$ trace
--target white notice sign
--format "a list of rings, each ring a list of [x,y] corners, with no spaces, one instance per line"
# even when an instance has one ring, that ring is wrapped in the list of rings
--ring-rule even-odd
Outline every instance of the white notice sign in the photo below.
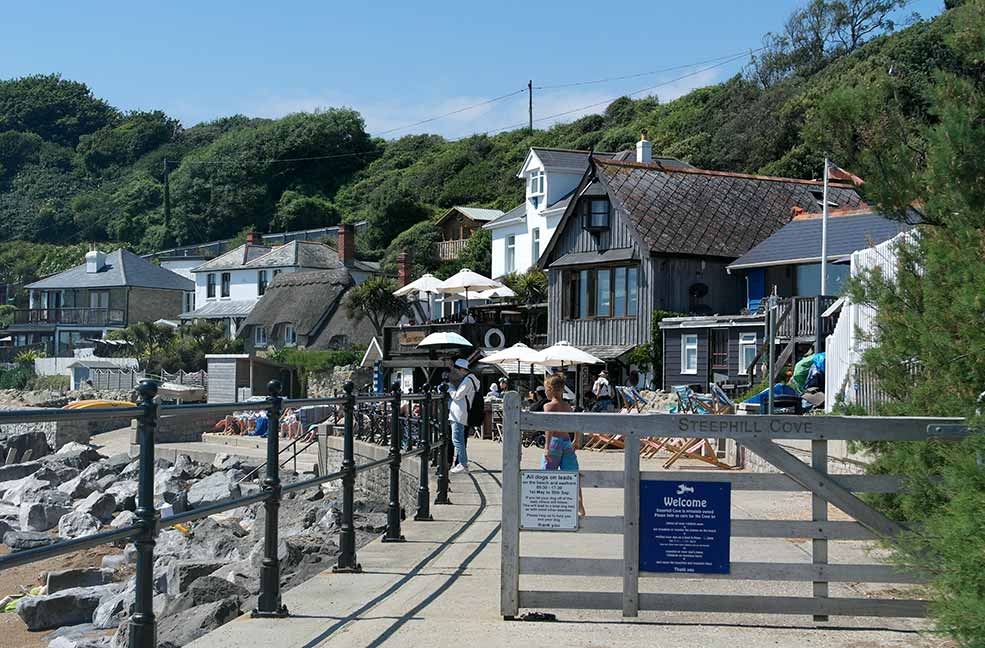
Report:
[[[579,473],[571,471],[543,470],[521,470],[521,511],[520,528],[526,530],[576,530],[578,526],[578,495]]]

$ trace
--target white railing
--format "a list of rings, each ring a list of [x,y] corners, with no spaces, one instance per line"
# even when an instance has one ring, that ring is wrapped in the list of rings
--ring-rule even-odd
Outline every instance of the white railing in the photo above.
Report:
[[[847,404],[860,404],[859,393],[871,394],[880,393],[870,373],[855,370],[863,352],[871,346],[874,332],[876,311],[872,306],[846,301],[834,330],[826,340],[825,378],[826,412],[830,412],[839,400]],[[875,246],[854,252],[851,256],[851,277],[856,277],[866,271],[878,268],[886,280],[895,280],[898,270],[897,247],[901,242],[911,240],[912,234],[908,232],[896,236]],[[867,407],[873,404],[872,399],[865,399]]]

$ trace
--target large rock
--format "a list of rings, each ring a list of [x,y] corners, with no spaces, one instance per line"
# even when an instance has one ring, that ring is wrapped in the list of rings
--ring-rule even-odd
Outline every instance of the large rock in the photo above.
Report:
[[[85,476],[83,470],[83,473],[72,479],[64,482],[57,487],[59,491],[67,494],[73,499],[85,498],[93,492],[97,490],[93,481]]]
[[[22,460],[26,451],[31,449],[31,458],[35,460],[48,454],[49,448],[47,437],[44,430],[54,425],[46,422],[46,424],[23,424],[3,426],[8,432],[0,442],[0,451],[5,459],[11,447],[16,450],[15,458]]]
[[[128,598],[132,599],[135,593],[135,588],[129,585],[113,595],[102,598],[99,604],[93,614],[92,621],[93,625],[97,628],[106,629],[118,627],[126,614]]]
[[[51,458],[64,464],[81,470],[98,461],[103,458],[96,449],[91,446],[73,441],[66,444],[57,450],[57,451]]]
[[[113,495],[116,501],[116,511],[129,510],[135,510],[136,504],[136,498],[138,490],[138,483],[134,480],[122,480],[116,482],[106,490],[107,494]]]
[[[72,510],[70,508],[57,504],[51,504],[43,502],[26,502],[21,505],[19,520],[20,530],[31,531],[46,531],[57,526],[61,517]]]
[[[186,591],[193,582],[204,576],[208,576],[226,564],[226,562],[218,560],[175,560],[167,567],[167,592],[170,596],[175,597]]]
[[[237,599],[231,598],[193,607],[180,613],[162,617],[158,623],[158,648],[180,648],[239,616],[240,612],[240,605]]]
[[[10,548],[12,552],[20,551],[42,547],[53,544],[57,539],[45,533],[28,531],[12,531],[5,532],[3,542]]]
[[[63,590],[78,588],[93,587],[113,583],[113,571],[109,569],[91,568],[80,568],[48,572],[46,582],[48,594],[53,594]]]
[[[93,535],[99,531],[101,524],[99,520],[89,513],[81,511],[73,511],[61,517],[58,525],[59,537],[63,539],[72,539],[86,536]]]
[[[71,635],[54,638],[48,645],[48,648],[112,648],[112,638],[107,636],[96,636],[92,637],[86,636]]]
[[[192,509],[203,507],[240,496],[240,489],[237,482],[240,475],[236,470],[227,472],[217,472],[195,483],[188,492],[188,504]]]
[[[132,462],[132,458],[126,453],[118,453],[111,456],[102,462],[99,463],[104,464],[113,472],[118,474],[127,467]]]
[[[131,511],[122,511],[114,517],[110,525],[113,528],[121,528],[133,525],[137,522],[137,517],[135,513]]]
[[[217,469],[223,471],[235,469],[239,468],[244,463],[240,457],[226,453],[217,453],[213,459],[212,466]]]
[[[102,491],[106,491],[117,482],[120,480],[120,476],[115,473],[111,473],[99,478],[95,483],[96,489]]]
[[[102,523],[109,523],[112,519],[117,506],[116,498],[112,494],[106,493],[93,492],[87,497],[75,506],[75,511],[82,513],[88,513],[97,519]]]
[[[24,502],[37,501],[41,499],[41,495],[51,489],[51,483],[37,478],[34,474],[13,482],[7,482],[4,484],[0,484],[0,490],[4,490],[3,498],[3,502],[9,504],[19,506]]]
[[[250,596],[250,592],[243,586],[214,575],[207,575],[193,581],[186,591],[175,598],[169,600],[164,609],[164,615],[176,614],[197,606],[234,597],[241,606]]]
[[[116,586],[100,586],[94,587],[68,589],[52,594],[22,598],[17,605],[17,613],[31,631],[45,630],[70,625],[89,623],[102,598],[109,593],[117,590]]]
[[[8,481],[12,481],[21,479],[36,472],[44,465],[38,461],[28,461],[30,462],[19,463],[8,465],[0,466],[0,483]]]
[[[193,461],[188,455],[178,455],[173,466],[175,476],[180,479],[186,480],[199,478],[203,475],[204,469]]]

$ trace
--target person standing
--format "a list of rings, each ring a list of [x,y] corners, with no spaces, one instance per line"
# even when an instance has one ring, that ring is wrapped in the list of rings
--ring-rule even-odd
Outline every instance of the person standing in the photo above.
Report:
[[[607,411],[612,408],[613,403],[612,396],[612,388],[609,382],[607,370],[603,369],[599,374],[593,386],[592,391],[596,400],[595,404],[592,409],[593,412],[602,412]]]
[[[579,466],[576,451],[581,446],[581,434],[577,432],[573,443],[570,434],[549,431],[545,433],[544,455],[541,462],[541,470],[579,471]],[[545,388],[547,396],[550,400],[543,406],[543,412],[572,412],[571,406],[563,400],[565,381],[563,376],[555,374],[545,379]],[[581,490],[579,485],[579,516],[584,518],[585,512]]]
[[[451,469],[451,473],[469,472],[466,445],[466,434],[469,423],[469,410],[475,398],[479,398],[480,385],[478,378],[471,373],[468,362],[464,359],[457,359],[454,364],[452,370],[452,378],[458,380],[457,386],[450,393],[449,419],[452,430],[452,440],[457,456],[457,464]]]

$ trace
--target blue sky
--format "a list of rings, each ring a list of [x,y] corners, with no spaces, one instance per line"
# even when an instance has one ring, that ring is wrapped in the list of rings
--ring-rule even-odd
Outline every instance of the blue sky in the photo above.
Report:
[[[124,109],[164,109],[188,125],[230,114],[271,117],[343,104],[359,110],[374,134],[521,89],[530,78],[538,86],[615,77],[711,60],[758,47],[764,32],[780,30],[786,16],[804,0],[596,2],[543,0],[539,2],[389,2],[369,1],[225,2],[68,2],[52,1],[6,3],[3,13],[3,37],[0,41],[0,79],[52,71],[87,83],[97,95]],[[697,87],[724,79],[739,70],[745,59],[708,71],[692,68],[607,83],[534,92],[535,118],[568,111],[662,83],[653,93],[667,101]],[[507,126],[526,121],[526,94],[388,135],[392,137],[414,132],[438,132],[450,138]],[[939,13],[944,0],[914,0],[904,12],[930,17]],[[563,121],[603,108],[598,106],[558,118]]]

